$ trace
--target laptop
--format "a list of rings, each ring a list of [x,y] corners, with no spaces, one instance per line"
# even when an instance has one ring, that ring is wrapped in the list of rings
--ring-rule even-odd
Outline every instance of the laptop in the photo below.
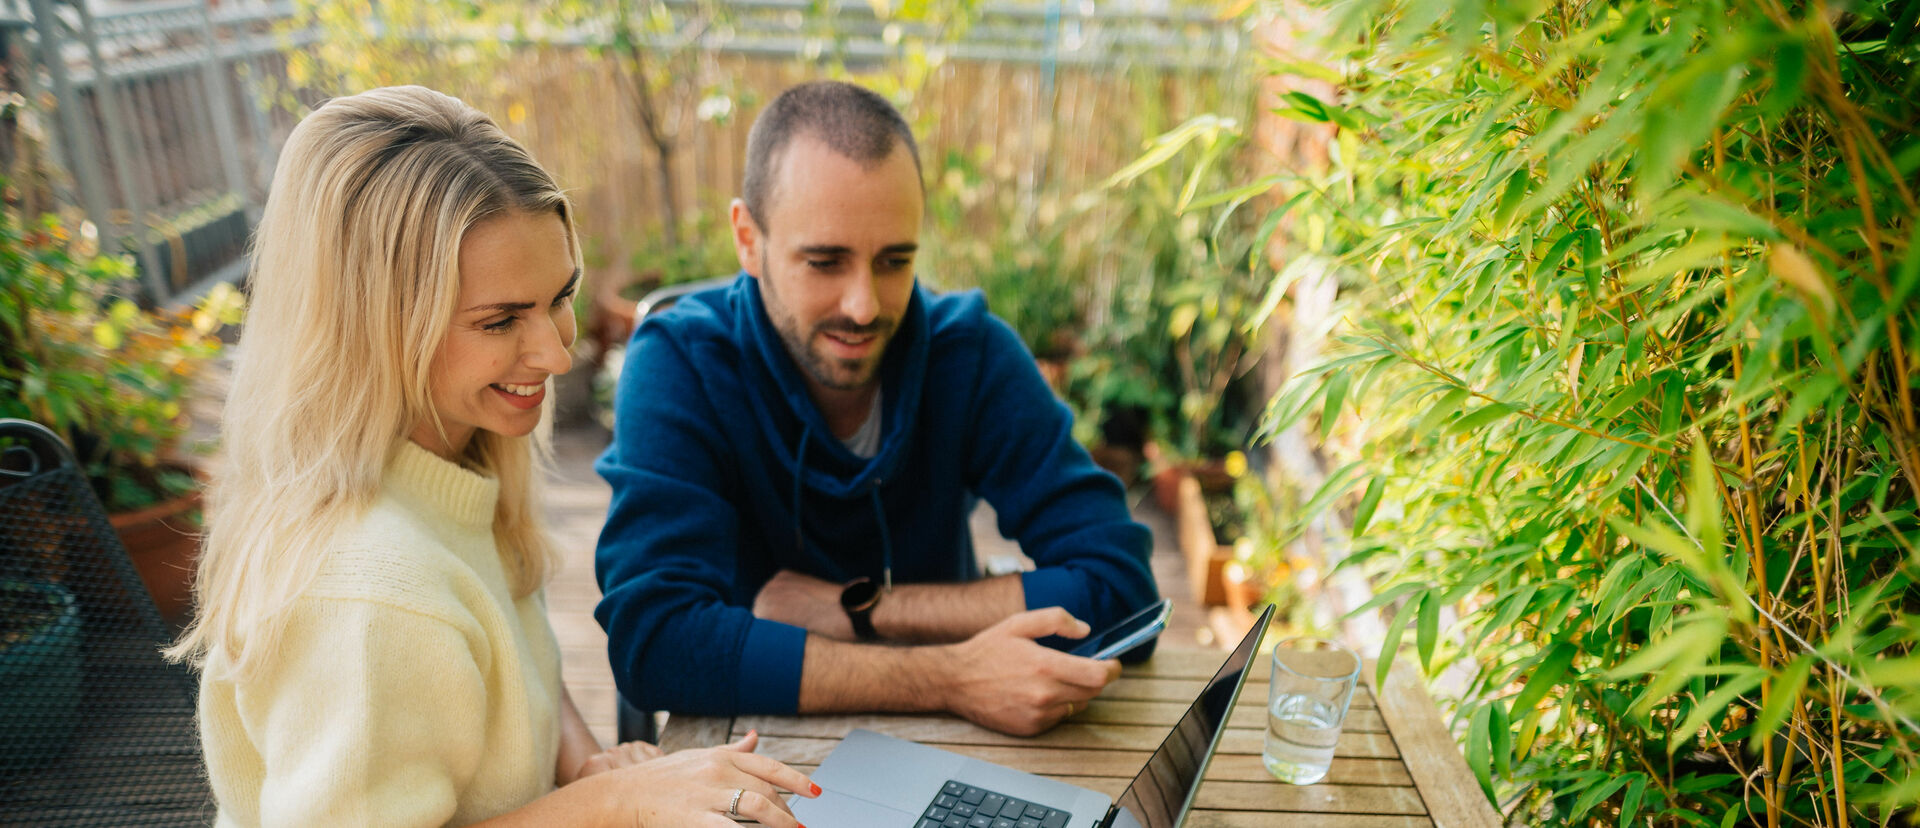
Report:
[[[1248,664],[1274,610],[1269,605],[1116,802],[1102,793],[866,730],[852,730],[811,776],[824,792],[818,799],[793,799],[791,806],[796,818],[814,828],[1176,828],[1184,821],[1246,678]]]

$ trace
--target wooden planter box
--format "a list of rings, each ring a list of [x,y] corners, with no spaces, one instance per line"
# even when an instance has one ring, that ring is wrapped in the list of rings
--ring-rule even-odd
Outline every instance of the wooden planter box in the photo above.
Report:
[[[1190,472],[1179,476],[1176,488],[1176,508],[1175,513],[1179,546],[1186,561],[1189,581],[1192,587],[1194,600],[1202,606],[1219,606],[1227,604],[1228,596],[1225,580],[1226,565],[1232,560],[1231,550],[1216,543],[1199,481]]]

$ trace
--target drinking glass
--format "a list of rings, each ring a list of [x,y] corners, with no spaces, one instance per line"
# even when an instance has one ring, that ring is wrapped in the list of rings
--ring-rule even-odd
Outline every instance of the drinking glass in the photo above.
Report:
[[[1310,637],[1297,637],[1278,642],[1273,651],[1268,708],[1268,729],[1263,750],[1263,764],[1278,780],[1306,786],[1326,777],[1362,664],[1358,656],[1336,642]]]

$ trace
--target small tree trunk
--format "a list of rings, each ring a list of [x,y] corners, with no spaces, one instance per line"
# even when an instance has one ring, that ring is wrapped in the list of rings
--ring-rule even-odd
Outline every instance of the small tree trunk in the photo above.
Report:
[[[679,247],[681,241],[679,235],[681,224],[677,200],[677,176],[674,165],[677,149],[671,139],[656,139],[654,143],[657,169],[656,181],[662,216],[664,242],[670,249]]]

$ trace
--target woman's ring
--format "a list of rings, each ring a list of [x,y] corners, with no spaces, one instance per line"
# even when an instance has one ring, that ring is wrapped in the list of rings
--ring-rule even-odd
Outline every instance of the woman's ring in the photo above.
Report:
[[[1067,706],[1067,711],[1066,716],[1071,717],[1075,711],[1075,705],[1073,701],[1070,700],[1066,702]]]
[[[732,818],[739,819],[743,816],[738,809],[742,798],[746,792],[744,788],[736,790],[727,809],[727,815]]]

